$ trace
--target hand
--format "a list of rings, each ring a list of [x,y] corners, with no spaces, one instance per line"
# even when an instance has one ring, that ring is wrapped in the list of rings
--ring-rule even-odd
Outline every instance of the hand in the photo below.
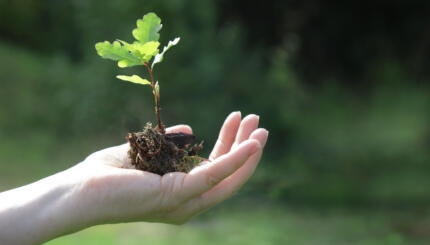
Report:
[[[260,159],[267,137],[267,130],[258,128],[258,116],[250,115],[241,120],[240,112],[234,112],[227,118],[222,128],[217,142],[207,161],[195,168],[187,174],[178,172],[166,174],[162,176],[133,169],[127,154],[129,148],[128,144],[110,148],[92,154],[75,169],[82,173],[76,175],[87,176],[81,188],[81,198],[89,208],[86,212],[88,217],[95,216],[95,223],[103,223],[139,221],[161,222],[179,224],[225,200],[239,190],[253,173]],[[191,133],[191,129],[187,126],[182,125],[169,128],[167,132],[180,132]]]
[[[0,244],[36,244],[98,224],[137,221],[159,222],[179,224],[225,200],[239,190],[253,173],[260,159],[268,134],[265,129],[258,129],[258,117],[251,114],[242,120],[240,113],[234,112],[227,118],[220,132],[218,140],[208,160],[188,173],[169,173],[162,176],[139,170],[133,169],[127,155],[129,145],[125,144],[99,151],[90,155],[82,162],[69,169],[22,187],[0,193]],[[182,132],[191,133],[191,129],[187,126],[182,125],[169,128],[167,132]]]

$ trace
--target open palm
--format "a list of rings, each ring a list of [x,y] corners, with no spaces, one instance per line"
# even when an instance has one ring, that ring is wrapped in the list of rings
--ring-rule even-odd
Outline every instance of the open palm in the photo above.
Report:
[[[255,115],[249,115],[242,120],[240,112],[234,112],[228,116],[222,127],[217,141],[207,161],[196,167],[188,173],[173,172],[162,176],[148,172],[133,169],[127,154],[130,145],[126,144],[105,149],[92,154],[84,161],[76,166],[74,170],[81,172],[80,176],[84,179],[79,192],[85,202],[90,202],[87,207],[92,207],[89,213],[97,214],[93,223],[107,223],[139,221],[161,222],[179,224],[225,200],[240,189],[253,173],[260,159],[268,135],[266,129],[258,128],[259,118]],[[180,132],[191,133],[191,128],[184,125],[167,128],[167,132]]]

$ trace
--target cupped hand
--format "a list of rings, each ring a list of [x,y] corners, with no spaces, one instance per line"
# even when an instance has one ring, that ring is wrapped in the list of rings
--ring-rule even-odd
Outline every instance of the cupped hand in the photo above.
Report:
[[[127,153],[130,145],[126,144],[105,149],[92,154],[84,161],[71,169],[74,176],[79,176],[81,184],[75,189],[80,201],[76,204],[77,210],[83,211],[91,224],[143,221],[179,224],[225,200],[238,191],[253,173],[261,157],[268,135],[267,130],[258,127],[259,117],[255,115],[249,115],[242,119],[240,112],[233,112],[227,117],[220,131],[218,139],[208,160],[193,169],[188,173],[173,172],[162,176],[132,168]],[[191,128],[184,125],[167,128],[167,132],[180,132],[191,133]]]

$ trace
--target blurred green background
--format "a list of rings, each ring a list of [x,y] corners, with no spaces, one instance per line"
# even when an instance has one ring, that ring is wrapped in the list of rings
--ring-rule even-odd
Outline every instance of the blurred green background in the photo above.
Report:
[[[139,73],[139,69],[120,70],[114,62],[100,59],[93,46],[98,41],[121,39],[131,42],[136,19],[151,11],[156,12],[162,19],[161,41],[163,45],[176,36],[182,37],[179,45],[170,51],[155,72],[161,86],[162,118],[167,125],[185,123],[192,126],[195,134],[206,142],[205,154],[209,154],[223,120],[231,111],[240,110],[242,114],[255,113],[260,115],[261,125],[270,131],[270,137],[261,165],[242,191],[228,202],[181,227],[151,224],[134,224],[97,227],[52,241],[50,244],[139,244],[397,244],[427,244],[430,239],[430,17],[430,2],[414,0],[377,3],[373,1],[340,2],[308,0],[270,0],[253,2],[241,0],[159,0],[155,1],[87,0],[0,0],[0,189],[4,190],[28,183],[76,164],[93,151],[123,142],[126,132],[139,130],[148,120],[154,122],[152,95],[148,89],[117,80],[114,75]]]

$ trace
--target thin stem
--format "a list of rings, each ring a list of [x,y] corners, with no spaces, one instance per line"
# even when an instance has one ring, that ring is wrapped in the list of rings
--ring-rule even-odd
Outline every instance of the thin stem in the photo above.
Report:
[[[165,127],[161,120],[160,113],[160,107],[159,103],[160,97],[159,92],[156,88],[155,81],[154,79],[152,70],[149,64],[150,63],[145,63],[145,67],[146,66],[150,76],[151,83],[150,85],[152,88],[154,96],[155,110],[156,117],[157,121],[157,126],[158,128],[161,132],[163,135],[165,132]]]

